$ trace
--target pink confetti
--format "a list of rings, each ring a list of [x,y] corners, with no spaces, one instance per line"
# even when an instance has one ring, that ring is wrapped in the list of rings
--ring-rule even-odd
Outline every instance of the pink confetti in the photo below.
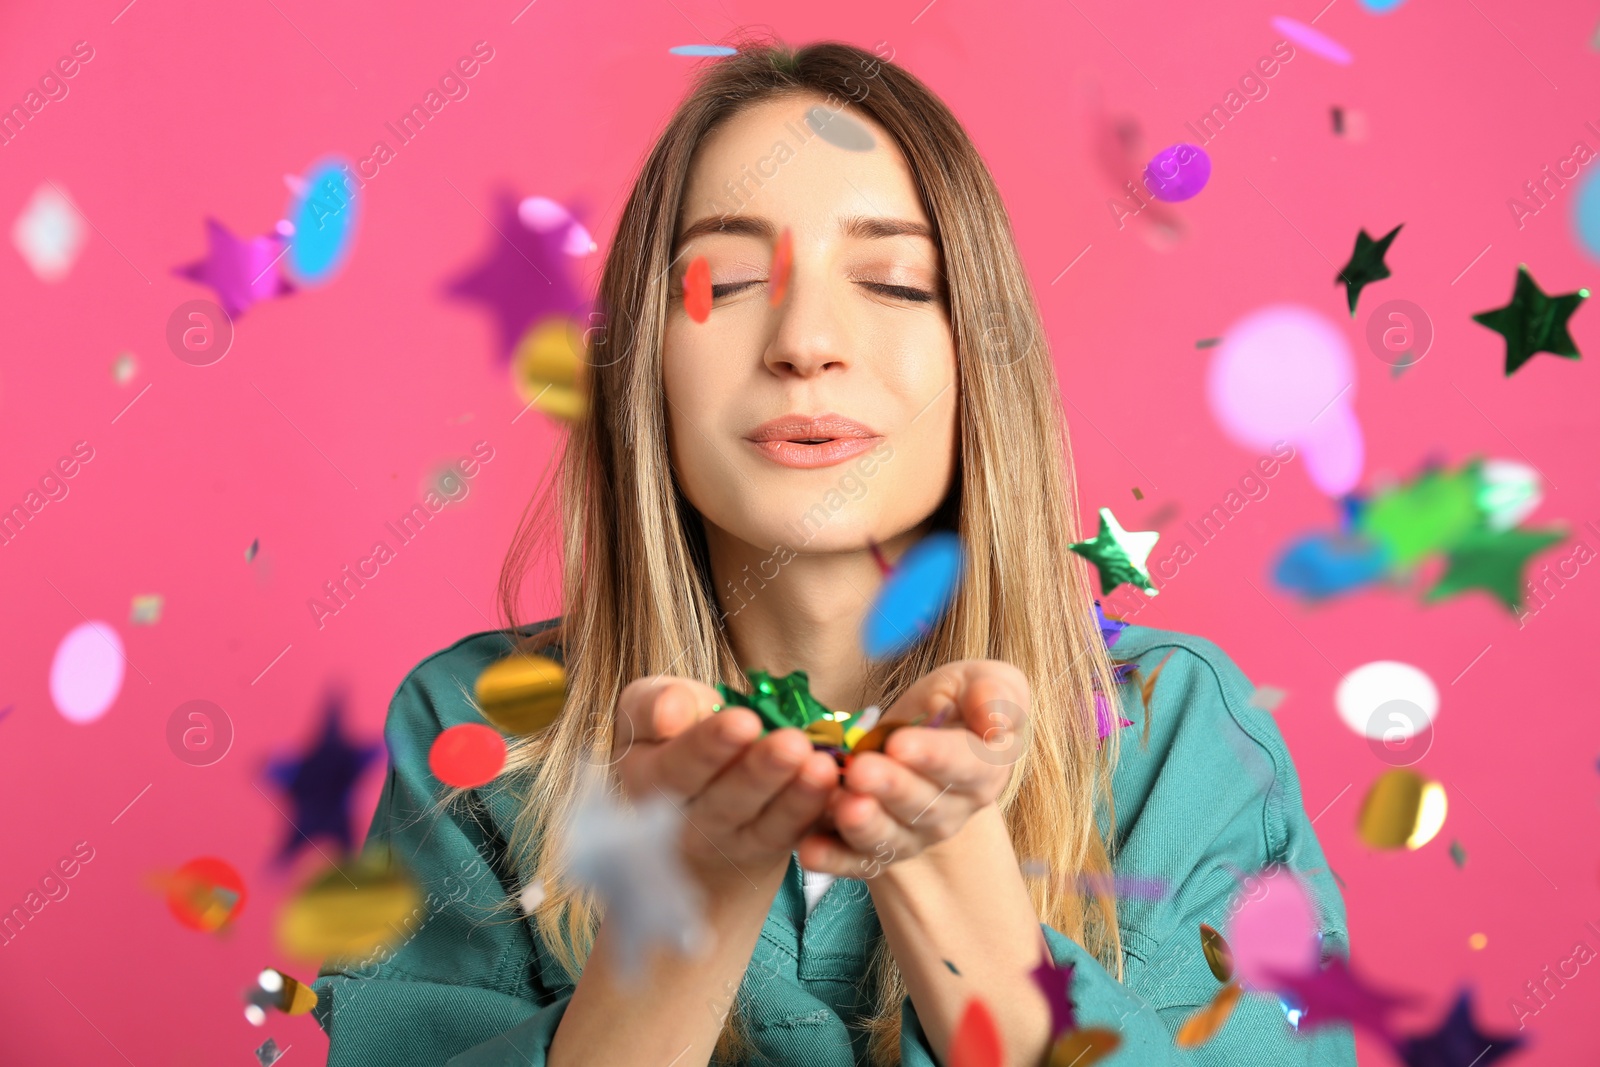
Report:
[[[1315,909],[1301,882],[1288,870],[1280,868],[1255,877],[1245,891],[1228,926],[1226,939],[1233,952],[1236,974],[1245,985],[1263,990],[1282,989],[1282,977],[1305,975],[1317,967],[1319,955]]]
[[[1290,40],[1311,52],[1340,65],[1349,65],[1353,60],[1353,56],[1344,46],[1309,26],[1287,17],[1277,16],[1272,19],[1272,26]]]

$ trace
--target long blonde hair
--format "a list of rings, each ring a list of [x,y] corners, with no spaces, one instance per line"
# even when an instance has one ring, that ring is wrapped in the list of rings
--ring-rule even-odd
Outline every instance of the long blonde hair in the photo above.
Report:
[[[736,55],[707,64],[644,161],[607,253],[598,295],[605,326],[585,339],[588,416],[571,426],[555,477],[525,511],[500,576],[501,612],[517,627],[521,588],[560,508],[561,626],[524,640],[531,651],[558,640],[569,668],[566,712],[551,728],[515,743],[506,771],[526,799],[511,842],[525,880],[542,879],[547,897],[532,917],[543,943],[575,982],[599,928],[599,903],[562,879],[563,836],[583,763],[609,764],[614,713],[622,688],[635,677],[663,673],[747,687],[717,606],[700,517],[678,489],[669,461],[662,360],[672,249],[693,153],[704,137],[745,107],[776,96],[814,94],[854,108],[886,130],[909,164],[941,251],[958,357],[959,446],[955,485],[933,523],[957,530],[968,554],[964,583],[951,610],[926,639],[902,657],[877,667],[869,685],[875,703],[886,708],[916,679],[944,663],[973,657],[1008,661],[1025,673],[1032,691],[1031,728],[1000,803],[1017,855],[1054,873],[1027,883],[1039,918],[1082,944],[1120,979],[1122,956],[1113,897],[1102,888],[1086,894],[1076,876],[1111,871],[1094,812],[1109,811],[1118,732],[1098,743],[1093,693],[1099,687],[1116,703],[1111,664],[1094,621],[1086,571],[1067,546],[1079,538],[1069,450],[1056,380],[1035,302],[994,180],[956,118],[924,84],[893,63],[851,45],[826,41],[796,49],[766,40],[743,40]],[[881,936],[865,978],[876,985],[876,1011],[864,1019],[872,1064],[897,1063],[903,979]],[[736,1009],[716,1042],[716,1062],[731,1062],[751,1046]]]

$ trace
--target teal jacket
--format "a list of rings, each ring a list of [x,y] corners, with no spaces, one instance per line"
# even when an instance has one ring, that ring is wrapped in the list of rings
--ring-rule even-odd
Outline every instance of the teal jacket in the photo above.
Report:
[[[1057,965],[1075,964],[1071,991],[1080,1025],[1114,1027],[1123,1041],[1106,1066],[1347,1067],[1356,1063],[1352,1032],[1346,1024],[1295,1029],[1275,998],[1247,993],[1218,1035],[1196,1050],[1177,1049],[1172,1035],[1221,988],[1200,952],[1199,924],[1224,930],[1242,879],[1273,863],[1286,865],[1307,881],[1319,911],[1324,957],[1349,954],[1344,904],[1303,806],[1297,774],[1272,716],[1248,703],[1253,687],[1225,655],[1203,639],[1130,625],[1112,652],[1148,673],[1170,654],[1151,696],[1148,746],[1138,692],[1124,684],[1124,705],[1130,718],[1114,780],[1117,875],[1164,883],[1165,893],[1124,896],[1117,902],[1126,974],[1120,983],[1077,943],[1041,923]],[[514,903],[521,889],[506,845],[518,804],[501,782],[472,792],[469,804],[438,805],[444,788],[428,771],[429,746],[443,728],[481,719],[467,697],[479,672],[510,649],[507,631],[471,635],[422,661],[399,686],[387,719],[388,777],[368,835],[369,843],[388,842],[409,865],[426,897],[426,912],[389,956],[321,973],[316,1017],[330,1036],[329,1067],[447,1064],[451,1067],[541,1067],[574,986],[544,950]],[[793,858],[758,942],[739,1002],[767,1065],[846,1067],[864,1061],[865,1035],[849,1024],[869,1008],[860,983],[880,927],[863,882],[839,878],[807,916],[799,867]],[[933,1067],[937,1062],[908,997],[901,1006],[903,1067]]]

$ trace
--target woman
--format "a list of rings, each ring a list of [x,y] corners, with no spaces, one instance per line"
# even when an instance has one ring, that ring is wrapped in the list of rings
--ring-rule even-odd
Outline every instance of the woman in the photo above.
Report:
[[[429,892],[430,916],[384,961],[327,972],[317,984],[333,1064],[941,1064],[970,998],[982,998],[1013,1064],[1041,1064],[1052,1039],[1052,1009],[1030,973],[1048,956],[1069,975],[1078,1024],[1118,1031],[1116,1063],[1353,1064],[1352,1036],[1343,1024],[1298,1034],[1277,1000],[1248,994],[1219,1034],[1193,1054],[1174,1048],[1173,1031],[1221,988],[1200,954],[1199,923],[1223,928],[1243,877],[1277,863],[1298,872],[1317,900],[1324,956],[1348,953],[1343,906],[1304,811],[1294,768],[1270,716],[1249,706],[1250,684],[1212,644],[1133,626],[1117,639],[1117,657],[1156,681],[1137,744],[1096,729],[1096,695],[1137,693],[1114,668],[1094,616],[1085,571],[1066,546],[1078,539],[1056,380],[1007,217],[986,167],[949,110],[910,73],[854,47],[829,43],[793,51],[754,43],[709,66],[656,143],[622,213],[599,288],[606,326],[588,336],[588,417],[573,428],[561,465],[565,609],[560,619],[469,637],[420,663],[396,693],[386,731],[392,768],[368,841],[390,844]],[[630,799],[671,796],[687,818],[679,845],[714,937],[701,955],[657,954],[642,987],[622,980],[596,903],[561,880],[564,833],[586,766],[609,766]],[[563,660],[569,672],[565,710],[553,726],[520,742],[494,785],[451,798],[427,770],[427,749],[442,728],[482,719],[468,696],[477,673],[514,647]],[[873,546],[891,561],[933,530],[957,531],[968,559],[955,603],[926,638],[889,661],[868,662],[858,636],[881,577]],[[813,694],[831,709],[883,708],[886,722],[947,710],[942,726],[905,726],[842,772],[797,729],[762,731],[750,710],[720,707],[717,681],[747,691],[745,669],[808,673]],[[514,621],[522,575],[552,506],[526,521],[502,573],[503,608]],[[1165,885],[1119,901],[1106,889],[1112,870]],[[687,274],[703,256],[713,285],[708,313]],[[545,895],[525,919],[515,903],[529,885]],[[793,266],[773,261],[787,230]]]

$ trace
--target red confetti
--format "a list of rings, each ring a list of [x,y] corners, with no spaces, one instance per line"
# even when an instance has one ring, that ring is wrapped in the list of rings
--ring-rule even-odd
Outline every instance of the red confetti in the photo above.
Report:
[[[445,784],[456,788],[473,788],[491,781],[501,770],[507,757],[504,738],[498,731],[484,724],[464,723],[448,728],[437,737],[430,749],[429,766],[435,777]]]
[[[968,1002],[951,1042],[948,1058],[949,1067],[1001,1067],[1004,1061],[1003,1049],[997,1026],[983,1002],[976,996]]]
[[[704,323],[709,317],[712,304],[712,290],[708,260],[703,256],[695,258],[690,264],[685,275],[684,290],[684,307],[691,319],[698,323]]]
[[[229,864],[217,857],[203,856],[185,863],[170,875],[158,876],[159,883],[165,890],[167,906],[176,919],[185,927],[206,932],[214,932],[229,924],[242,909],[247,898],[247,892],[241,874]]]
[[[772,307],[781,304],[787,292],[792,272],[793,260],[793,240],[791,230],[786,227],[779,236],[774,253],[771,272],[769,303]]]

